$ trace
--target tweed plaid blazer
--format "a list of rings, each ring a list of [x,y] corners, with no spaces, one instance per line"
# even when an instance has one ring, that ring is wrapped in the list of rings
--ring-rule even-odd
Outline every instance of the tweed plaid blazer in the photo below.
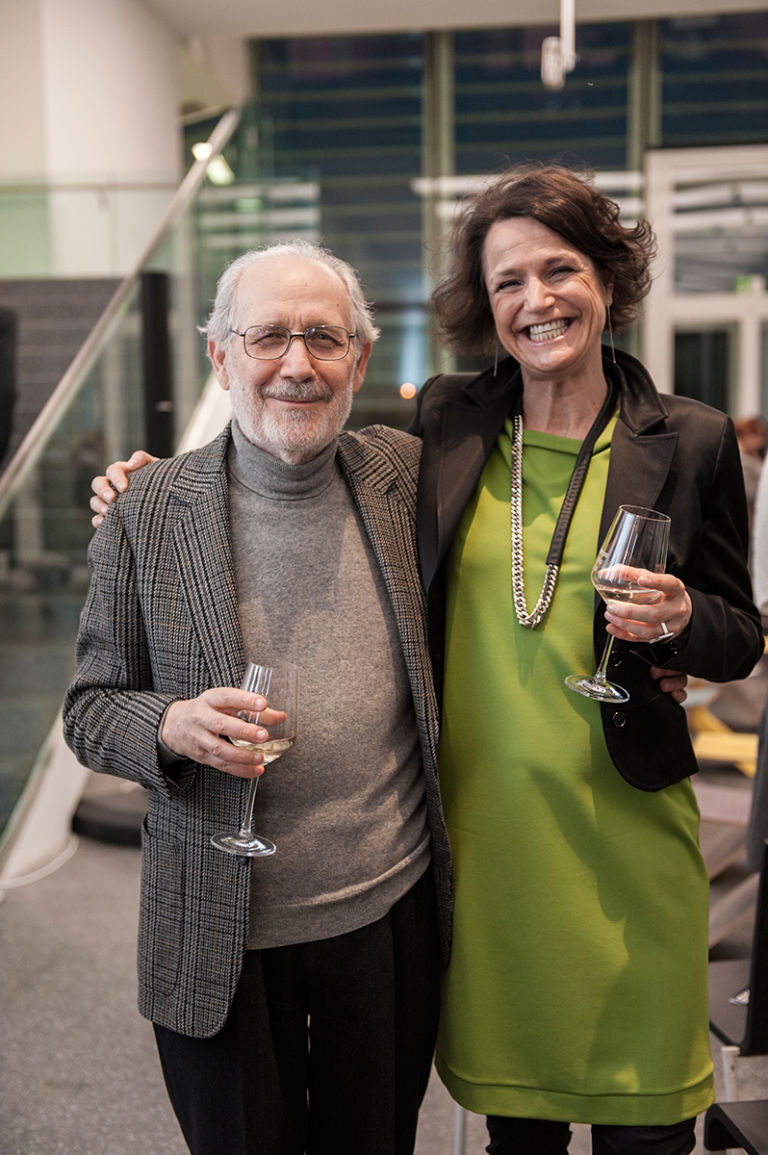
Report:
[[[89,546],[91,582],[79,629],[76,673],[63,706],[66,739],[82,765],[137,782],[147,789],[148,807],[142,830],[143,852],[138,954],[140,1012],[152,1021],[183,1034],[205,1038],[219,1031],[226,1018],[239,976],[246,942],[250,861],[221,853],[208,844],[213,831],[238,826],[248,782],[189,761],[166,774],[158,762],[157,733],[163,713],[173,699],[192,698],[214,685],[239,685],[245,660],[232,563],[226,460],[230,429],[206,447],[144,468],[107,516]],[[421,749],[444,953],[450,940],[451,888],[450,851],[441,812],[436,771],[438,715],[427,644],[423,596],[415,544],[415,502],[420,443],[416,438],[380,426],[339,437],[338,458],[385,581],[395,616],[414,700]]]

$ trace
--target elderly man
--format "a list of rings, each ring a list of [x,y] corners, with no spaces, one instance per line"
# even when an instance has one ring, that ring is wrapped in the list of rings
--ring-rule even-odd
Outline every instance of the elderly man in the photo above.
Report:
[[[437,712],[428,658],[414,535],[415,482],[419,442],[382,426],[357,434],[341,432],[377,335],[354,271],[323,249],[294,241],[243,255],[223,273],[207,328],[208,350],[218,381],[232,395],[233,421],[220,437],[200,450],[143,468],[96,533],[90,550],[91,584],[78,639],[78,666],[64,709],[66,738],[82,764],[138,782],[147,789],[139,947],[140,1011],[153,1022],[169,1094],[190,1150],[197,1155],[405,1155],[413,1150],[417,1114],[429,1074],[438,1006],[439,936],[446,953],[450,920],[450,859],[436,785]],[[245,661],[290,660],[301,670],[300,724],[297,745],[265,774],[258,794],[259,822],[279,846],[271,858],[235,858],[210,845],[213,832],[238,827],[249,777],[262,773],[261,756],[228,739],[263,740],[263,728],[239,720],[238,711],[263,707],[264,701],[238,689]]]

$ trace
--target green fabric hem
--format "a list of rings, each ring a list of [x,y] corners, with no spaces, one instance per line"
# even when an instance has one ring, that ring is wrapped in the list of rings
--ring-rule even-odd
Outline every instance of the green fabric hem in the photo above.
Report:
[[[692,1086],[664,1094],[582,1095],[519,1086],[476,1084],[465,1081],[448,1069],[437,1055],[435,1062],[437,1072],[453,1099],[467,1110],[479,1114],[566,1121],[574,1123],[633,1126],[661,1126],[674,1124],[694,1117],[709,1107],[715,1099],[712,1073]]]

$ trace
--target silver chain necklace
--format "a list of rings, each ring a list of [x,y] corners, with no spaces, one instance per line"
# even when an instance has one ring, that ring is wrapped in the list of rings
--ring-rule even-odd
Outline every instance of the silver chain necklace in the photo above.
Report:
[[[535,629],[545,616],[551,604],[558,578],[568,532],[577,501],[585,480],[594,445],[613,414],[616,403],[616,388],[609,382],[605,400],[580,449],[556,524],[547,558],[545,577],[541,592],[532,611],[528,611],[525,590],[522,500],[523,492],[522,466],[523,462],[523,421],[521,412],[514,415],[510,478],[511,579],[514,609],[519,624],[526,629]]]
[[[559,564],[547,564],[545,577],[542,589],[533,611],[529,613],[525,595],[522,496],[523,423],[521,413],[513,417],[513,434],[511,458],[511,561],[512,589],[515,614],[520,625],[528,629],[535,629],[547,612],[552,601],[559,572]]]

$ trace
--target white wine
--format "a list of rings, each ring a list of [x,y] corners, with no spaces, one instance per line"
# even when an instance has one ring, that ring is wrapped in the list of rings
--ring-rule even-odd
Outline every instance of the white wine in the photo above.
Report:
[[[598,580],[593,583],[597,591],[605,601],[615,601],[643,605],[652,604],[659,601],[663,596],[662,591],[640,586],[630,583],[618,585],[609,581],[605,582]]]
[[[270,739],[262,743],[254,743],[238,739],[230,739],[233,745],[262,752],[264,766],[274,761],[293,746],[296,740],[296,733],[281,738]]]

